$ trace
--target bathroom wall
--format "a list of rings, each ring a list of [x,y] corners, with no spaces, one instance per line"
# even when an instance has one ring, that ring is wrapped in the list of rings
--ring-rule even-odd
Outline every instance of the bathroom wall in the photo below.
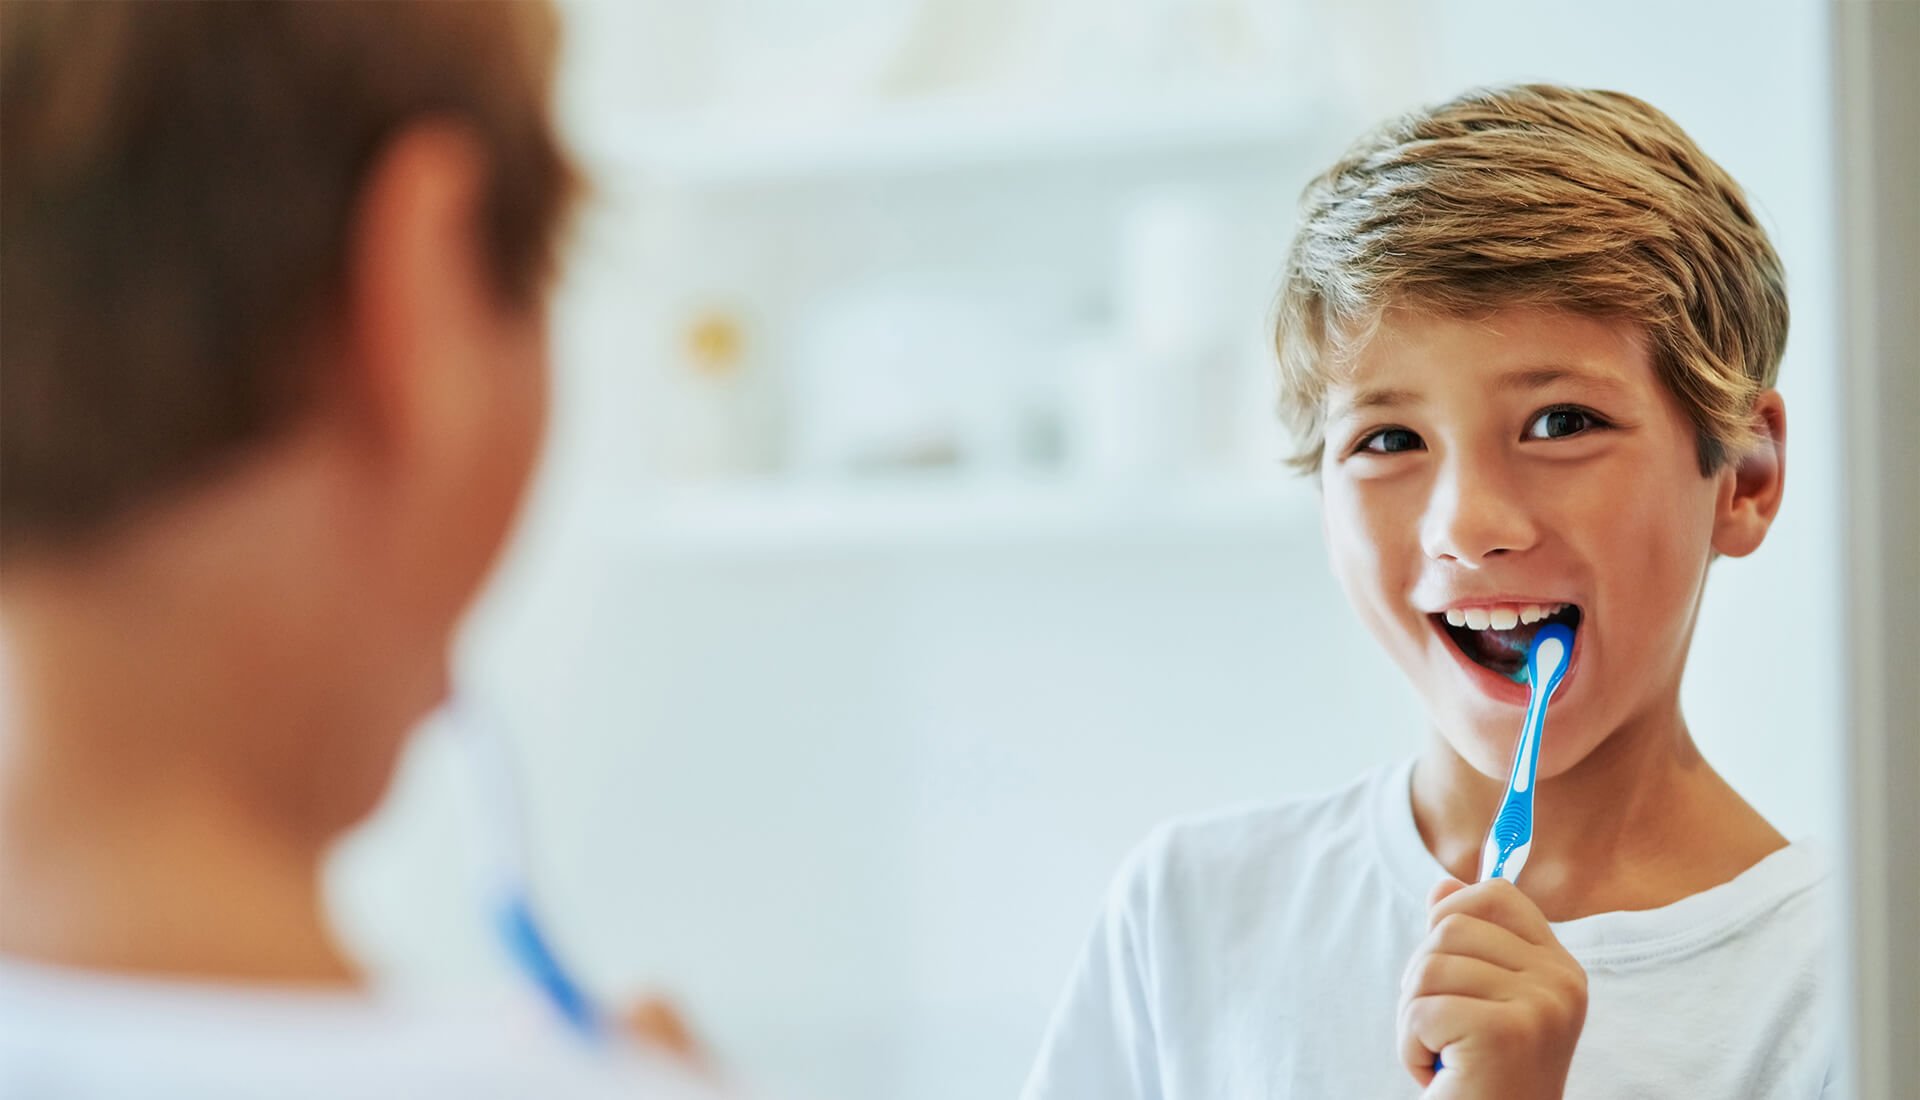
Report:
[[[1835,366],[1824,25],[1813,0],[1768,4],[1444,5],[901,4],[571,5],[566,110],[600,186],[556,315],[556,435],[525,532],[463,645],[464,688],[509,730],[522,765],[537,887],[558,938],[602,991],[672,990],[726,1063],[801,1096],[959,1098],[1013,1093],[1115,862],[1155,822],[1174,813],[1326,789],[1416,746],[1418,706],[1346,611],[1324,562],[1313,493],[1281,470],[1261,387],[1263,313],[1299,186],[1369,118],[1474,83],[1532,77],[1623,87],[1667,109],[1750,188],[1791,271],[1795,329],[1781,383],[1791,408],[1790,491],[1777,531],[1757,556],[1715,564],[1684,697],[1706,753],[1790,836],[1830,830],[1838,748]],[[333,878],[340,922],[363,955],[399,986],[466,989],[505,981],[469,887],[483,831],[449,746],[428,729],[384,813],[343,851]],[[1150,279],[1162,263],[1218,279],[1219,315]],[[1198,391],[1164,364],[1205,363],[1216,384]],[[1152,409],[1188,409],[1171,437]]]

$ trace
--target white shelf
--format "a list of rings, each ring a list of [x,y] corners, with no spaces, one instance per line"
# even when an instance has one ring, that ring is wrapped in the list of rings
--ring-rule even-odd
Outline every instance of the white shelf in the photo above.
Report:
[[[786,119],[696,116],[637,123],[616,133],[583,135],[582,146],[588,164],[652,183],[685,186],[762,186],[975,170],[1010,165],[1242,149],[1285,148],[1311,133],[1324,112],[1308,102],[1266,94],[1212,92],[1162,95],[1136,100],[1059,101],[1037,108],[1032,102],[958,98],[895,104],[832,117]]]
[[[767,557],[1093,543],[1108,545],[1267,545],[1317,533],[1317,500],[1311,484],[1278,470],[1265,480],[1213,478],[1119,484],[1065,480],[1004,482],[929,477],[826,484],[771,481],[594,494],[591,511],[624,551],[656,556]]]

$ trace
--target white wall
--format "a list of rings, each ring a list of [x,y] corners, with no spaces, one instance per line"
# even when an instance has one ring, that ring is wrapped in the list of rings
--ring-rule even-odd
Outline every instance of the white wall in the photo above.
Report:
[[[652,288],[631,281],[633,244],[613,234],[590,238],[561,318],[561,403],[555,452],[523,544],[471,638],[463,668],[509,720],[524,757],[541,886],[559,938],[607,991],[657,983],[679,991],[715,1047],[748,1074],[821,1096],[979,1097],[1013,1092],[1114,862],[1156,819],[1185,810],[1325,788],[1416,743],[1416,702],[1342,608],[1309,511],[1161,537],[1133,525],[1039,538],[1010,523],[960,543],[847,539],[805,553],[636,539],[604,485],[627,478],[648,394],[636,316]],[[1707,753],[1790,836],[1826,829],[1833,814],[1838,731],[1837,480],[1824,25],[1818,3],[1680,5],[1639,1],[1606,5],[1457,3],[1423,9],[1410,37],[1387,40],[1392,83],[1344,73],[1357,114],[1487,81],[1534,77],[1625,88],[1668,110],[1742,181],[1764,210],[1791,277],[1795,328],[1782,381],[1791,412],[1790,491],[1777,531],[1755,558],[1717,565],[1684,694],[1690,720]],[[335,884],[343,926],[395,981],[459,986],[499,976],[460,873],[470,834],[446,753],[423,743],[386,812],[344,855]],[[1335,30],[1343,65],[1368,55],[1366,36]],[[1271,182],[1284,206],[1305,173]]]

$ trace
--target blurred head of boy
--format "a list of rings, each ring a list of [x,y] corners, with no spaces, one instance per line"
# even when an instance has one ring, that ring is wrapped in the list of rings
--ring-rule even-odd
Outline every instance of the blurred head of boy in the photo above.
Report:
[[[0,877],[11,917],[0,918],[0,950],[83,965],[201,973],[327,978],[345,970],[321,928],[312,873],[328,842],[378,804],[407,731],[446,694],[449,639],[505,541],[540,448],[545,414],[545,297],[575,180],[549,122],[556,29],[550,10],[533,4],[265,5],[171,4],[8,5],[4,8],[0,302],[0,603],[9,668],[7,738],[0,774]]]
[[[1368,135],[1308,188],[1278,313],[1283,406],[1303,447],[1295,461],[1319,477],[1331,561],[1358,615],[1416,687],[1438,736],[1431,757],[1486,799],[1505,780],[1528,689],[1512,678],[1541,613],[1578,620],[1574,661],[1554,701],[1540,777],[1598,776],[1623,807],[1633,774],[1652,778],[1697,760],[1679,712],[1679,682],[1709,566],[1716,555],[1743,556],[1759,546],[1781,502],[1785,412],[1773,387],[1789,324],[1782,267],[1737,184],[1663,114],[1629,95],[1546,86],[1483,90],[1396,120]]]

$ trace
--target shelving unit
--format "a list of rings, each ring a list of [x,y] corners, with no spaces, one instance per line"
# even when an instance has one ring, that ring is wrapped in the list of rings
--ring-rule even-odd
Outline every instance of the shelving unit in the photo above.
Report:
[[[1339,108],[1249,88],[1162,89],[1152,94],[1013,99],[1004,94],[876,103],[836,113],[800,116],[731,112],[612,118],[575,137],[596,184],[627,198],[644,219],[629,227],[647,259],[628,276],[660,301],[687,287],[694,298],[715,287],[762,310],[759,347],[777,349],[759,367],[786,374],[796,311],[821,289],[956,267],[977,283],[999,262],[1021,279],[1043,270],[1042,284],[1065,300],[1111,300],[1116,226],[1131,199],[1169,187],[1260,211],[1247,231],[1273,233],[1290,200],[1257,181],[1286,178],[1329,130]],[[1315,529],[1313,490],[1280,468],[1248,471],[1243,465],[1118,483],[1053,469],[987,473],[960,469],[826,480],[774,473],[758,480],[663,482],[664,471],[636,465],[643,488],[594,488],[591,514],[621,552],[687,560],[1016,547],[1183,546],[1270,544]],[[655,335],[609,346],[673,349],[673,338]],[[1266,278],[1261,267],[1234,273],[1239,288]],[[1255,317],[1259,294],[1244,294]]]
[[[593,497],[592,512],[612,525],[611,538],[623,551],[651,556],[699,558],[730,557],[773,558],[805,553],[906,552],[1001,546],[1149,545],[1277,541],[1315,534],[1318,501],[1311,485],[1277,469],[1269,479],[1196,478],[1125,484],[1069,480],[989,481],[956,477],[890,479],[853,483],[781,481],[600,492]]]
[[[1312,104],[1242,91],[1198,91],[1131,100],[1057,101],[1040,110],[998,99],[962,98],[902,103],[845,115],[742,121],[737,116],[652,119],[605,136],[582,135],[588,162],[608,175],[685,188],[774,186],[934,174],[1006,166],[1286,147],[1314,134],[1327,111]]]

